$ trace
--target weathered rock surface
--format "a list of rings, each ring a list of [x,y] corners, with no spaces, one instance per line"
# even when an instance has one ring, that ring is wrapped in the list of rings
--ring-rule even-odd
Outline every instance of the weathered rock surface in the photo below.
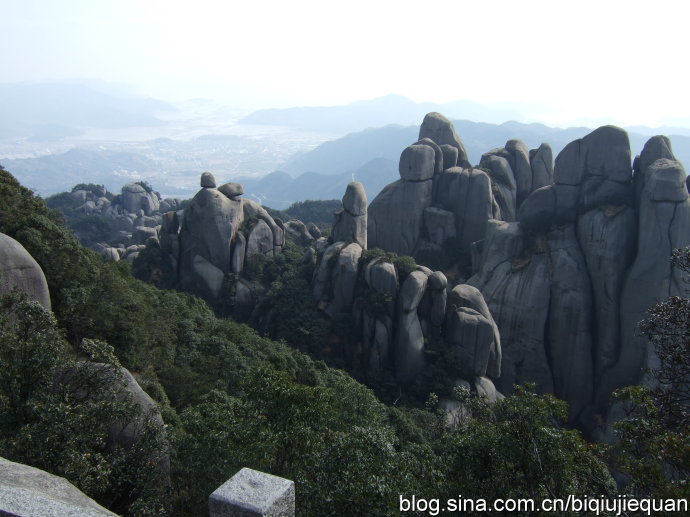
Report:
[[[419,139],[429,138],[439,146],[445,145],[449,145],[456,148],[458,152],[457,164],[462,167],[470,167],[466,150],[462,142],[456,133],[454,128],[448,119],[440,113],[433,112],[426,115],[420,128]]]
[[[412,255],[420,238],[423,229],[424,219],[424,210],[431,205],[432,197],[432,181],[411,182],[402,179],[386,186],[372,202],[368,210],[368,222],[367,231],[369,248],[376,247],[402,255]]]
[[[209,172],[205,172],[201,174],[200,183],[201,188],[216,188],[216,180],[213,174]]]
[[[125,210],[130,213],[136,213],[141,209],[145,215],[150,215],[159,209],[160,201],[156,193],[148,192],[140,185],[136,183],[129,183],[123,187],[121,193],[122,205]]]
[[[621,350],[619,362],[608,379],[617,387],[639,383],[643,378],[644,369],[658,367],[658,359],[651,344],[635,330],[637,323],[645,317],[646,310],[652,305],[673,295],[685,295],[687,286],[682,277],[682,272],[669,263],[672,250],[690,245],[690,203],[685,185],[685,175],[681,164],[661,157],[644,170],[644,186],[640,195],[638,240],[637,255],[628,273],[623,287],[621,299]]]
[[[116,515],[96,503],[64,478],[53,475],[39,469],[0,458],[0,511],[3,515],[18,516],[49,517],[57,516],[74,517],[99,517]]]
[[[401,287],[398,298],[396,320],[395,356],[396,378],[402,384],[412,383],[421,373],[425,365],[424,356],[424,337],[417,313],[417,308],[425,292],[428,277],[424,272],[414,271],[408,275]]]
[[[354,298],[354,294],[358,270],[358,265],[359,259],[362,253],[362,248],[356,243],[351,243],[344,247],[340,252],[332,272],[333,299],[327,308],[325,312],[332,317],[336,317],[340,313],[350,312]]]
[[[40,266],[24,247],[16,240],[0,232],[0,295],[7,294],[16,288],[26,293],[29,299],[38,302],[47,310],[51,310],[51,303],[49,290],[46,278]]]
[[[592,322],[592,300],[590,282],[585,260],[578,244],[573,224],[560,229],[556,229],[548,234],[548,244],[552,270],[548,328],[547,354],[550,359],[550,364],[553,377],[555,395],[568,403],[570,421],[574,422],[580,414],[592,401],[594,385],[593,359],[593,345],[591,332]]]
[[[247,259],[251,260],[254,255],[262,255],[268,257],[272,257],[274,252],[274,235],[269,226],[264,220],[260,219],[250,228],[247,238],[246,251]]]
[[[446,211],[452,212],[455,216],[455,229],[462,252],[469,256],[472,243],[485,237],[487,221],[493,217],[493,198],[491,188],[491,181],[486,173],[477,169],[471,170],[467,169],[453,168],[445,171],[437,177],[438,186],[436,204]]]
[[[448,298],[448,303],[449,307],[448,314],[454,317],[451,313],[460,309],[467,309],[475,312],[481,316],[491,327],[491,334],[490,338],[487,342],[487,347],[486,364],[481,365],[481,370],[483,373],[477,375],[488,375],[493,378],[499,378],[501,375],[502,353],[500,333],[487,304],[481,292],[475,287],[465,284],[459,284],[452,289]],[[456,338],[455,342],[459,342]]]
[[[532,184],[531,191],[535,190],[553,183],[553,154],[550,145],[546,143],[542,143],[537,150],[530,150],[529,155],[532,174]]]
[[[620,305],[623,282],[635,255],[636,232],[635,213],[631,207],[602,207],[586,212],[580,216],[577,223],[578,239],[587,263],[587,268],[591,281],[594,305],[592,315],[596,347],[594,356],[595,380],[597,386],[601,381],[601,376],[606,369],[610,368],[616,363],[620,350]]]
[[[296,243],[301,246],[309,246],[314,243],[315,239],[302,221],[296,220],[290,220],[285,223],[285,228],[286,236],[288,236]]]
[[[544,339],[550,301],[549,260],[546,253],[528,253],[520,248],[522,237],[517,223],[492,223],[486,238],[484,255],[493,258],[484,262],[478,274],[469,279],[467,283],[479,289],[484,297],[500,333],[502,356],[501,376],[497,383],[498,390],[503,393],[511,393],[513,385],[525,382],[535,382],[541,392],[553,392],[553,381],[547,357]]]
[[[343,206],[343,210],[336,213],[332,234],[334,241],[343,241],[356,243],[363,249],[367,249],[367,200],[363,185],[358,182],[351,182],[348,186],[342,200]]]
[[[516,201],[517,188],[513,172],[508,160],[502,156],[490,152],[483,155],[480,162],[480,167],[488,169],[493,189],[494,197],[500,209],[501,215],[501,219],[505,221],[515,221],[517,216],[517,199]]]
[[[184,219],[180,235],[180,285],[185,290],[191,292],[217,295],[222,282],[222,276],[231,270],[232,249],[231,245],[244,216],[240,202],[231,200],[213,188],[202,188],[192,200],[184,215]],[[221,280],[219,285],[218,276]]]

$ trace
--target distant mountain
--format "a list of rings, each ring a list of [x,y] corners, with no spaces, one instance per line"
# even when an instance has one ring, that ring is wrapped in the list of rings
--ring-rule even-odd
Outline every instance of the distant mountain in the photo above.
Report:
[[[419,124],[427,112],[439,111],[450,118],[461,118],[469,120],[480,120],[497,123],[507,120],[522,118],[521,114],[514,110],[494,107],[471,101],[456,101],[444,104],[418,103],[398,95],[388,95],[383,97],[360,101],[343,106],[317,107],[300,107],[284,109],[265,109],[254,112],[240,120],[239,124],[246,124],[290,127],[297,130],[305,130],[342,135],[372,127],[378,127],[391,124],[406,125]]]
[[[293,177],[283,171],[274,172],[261,178],[239,177],[232,180],[242,183],[246,197],[251,198],[275,209],[282,209],[286,208],[296,201],[334,199],[342,198],[348,183],[354,180],[363,182],[368,196],[372,193],[376,194],[387,184],[398,179],[398,166],[397,161],[380,158],[374,158],[355,170],[336,174],[321,174],[313,172],[306,172],[297,177]]]
[[[351,133],[341,138],[323,143],[311,151],[298,154],[289,159],[280,169],[295,175],[310,171],[325,174],[339,174],[356,170],[369,161],[380,158],[397,160],[401,152],[406,146],[415,141],[419,131],[418,126],[410,126],[388,125],[384,127],[370,128],[359,132]]]
[[[394,162],[396,169],[400,154],[404,148],[417,140],[419,125],[405,127],[397,126],[387,126],[349,134],[339,139],[322,144],[309,152],[294,156],[281,169],[295,176],[307,172],[316,172],[326,174],[341,174],[355,171],[375,158]],[[529,148],[536,148],[544,142],[550,143],[555,157],[568,143],[589,133],[593,129],[581,127],[564,129],[553,128],[540,124],[524,124],[517,122],[507,122],[499,125],[473,122],[465,120],[453,120],[456,131],[464,143],[471,163],[478,164],[483,153],[498,147],[503,147],[508,140],[515,138],[522,140]],[[677,158],[690,167],[690,137],[681,135],[669,135]],[[629,132],[632,156],[640,153],[649,135]],[[367,192],[373,198],[373,193]]]
[[[156,126],[163,123],[156,115],[176,110],[173,106],[164,102],[144,97],[129,94],[100,91],[84,84],[58,83],[46,83],[44,84],[0,84],[0,137],[5,139],[28,138],[35,140],[51,140],[78,135],[90,128],[123,128]]]
[[[138,153],[118,151],[100,150],[73,149],[64,153],[55,155],[49,155],[28,159],[7,159],[2,161],[1,165],[10,172],[24,184],[29,185],[43,185],[39,193],[45,196],[69,190],[76,184],[84,182],[110,185],[126,183],[133,180],[126,178],[131,177],[139,179],[139,173],[157,168],[155,162]]]

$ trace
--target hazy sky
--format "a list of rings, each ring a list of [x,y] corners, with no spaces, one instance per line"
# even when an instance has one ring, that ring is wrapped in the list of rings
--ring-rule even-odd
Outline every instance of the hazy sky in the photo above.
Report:
[[[78,78],[94,78],[131,84],[138,92],[167,100],[206,97],[244,108],[342,104],[396,92],[418,101],[442,102],[465,99],[488,103],[542,104],[543,112],[533,111],[531,117],[560,125],[588,124],[604,121],[627,125],[690,124],[688,37],[690,5],[687,1],[529,0],[414,1],[350,0],[346,1],[174,0],[0,0],[0,69],[3,83]]]

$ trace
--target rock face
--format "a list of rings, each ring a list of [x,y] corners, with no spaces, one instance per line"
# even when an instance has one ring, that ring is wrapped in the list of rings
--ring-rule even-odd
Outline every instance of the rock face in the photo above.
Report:
[[[396,327],[396,340],[394,345],[396,377],[401,384],[409,384],[419,377],[424,367],[424,337],[420,321],[417,313],[417,309],[427,287],[427,275],[421,271],[413,271],[402,284],[397,300]]]
[[[0,458],[0,511],[3,515],[44,517],[60,515],[69,516],[99,517],[116,515],[99,505],[62,477],[55,476],[39,469]]]
[[[9,293],[16,288],[26,293],[28,298],[39,303],[47,310],[51,310],[51,301],[47,282],[41,267],[19,242],[4,234],[0,233],[0,295]]]
[[[343,206],[343,210],[336,213],[332,233],[334,241],[344,241],[356,243],[363,249],[367,249],[367,200],[363,185],[358,182],[351,182],[348,186],[342,200]]]
[[[142,210],[145,215],[150,215],[159,209],[160,201],[157,195],[153,192],[149,192],[139,184],[135,183],[129,183],[122,188],[121,196],[123,209],[130,213],[135,213]]]
[[[240,225],[245,220],[241,202],[232,200],[213,188],[203,188],[192,200],[185,211],[180,234],[180,283],[183,290],[199,294],[204,298],[215,300],[219,294],[220,285],[217,280],[230,271],[232,251],[232,244]]]
[[[499,215],[500,209],[494,197],[490,178],[484,171],[470,168],[464,148],[451,123],[439,113],[430,113],[425,118],[420,129],[420,140],[403,151],[400,158],[399,171],[401,179],[388,185],[370,204],[368,217],[368,248],[380,248],[400,254],[421,257],[440,253],[451,242],[454,249],[463,256],[464,267],[469,269],[472,244],[483,239],[488,220]]]
[[[640,195],[637,255],[623,285],[621,300],[621,329],[622,347],[619,362],[613,370],[612,380],[616,386],[631,384],[641,381],[645,369],[658,367],[659,363],[653,348],[647,340],[636,332],[636,323],[645,317],[646,308],[673,295],[686,296],[687,288],[682,272],[669,265],[669,258],[673,249],[690,245],[690,202],[685,184],[685,173],[681,164],[666,157],[651,161],[655,157],[643,152],[640,163],[651,163],[646,169],[635,171],[643,175],[643,187]]]
[[[455,166],[456,164],[462,167],[470,167],[465,148],[462,142],[456,133],[454,128],[448,119],[440,113],[433,112],[426,115],[420,128],[419,139],[429,138],[439,146],[448,145],[457,149],[458,153],[456,163],[447,165],[449,167]]]
[[[200,295],[212,304],[222,304],[223,288],[229,274],[241,276],[245,266],[258,256],[269,258],[281,253],[285,240],[285,227],[280,220],[275,220],[257,203],[240,197],[243,191],[239,183],[226,183],[217,188],[215,179],[211,173],[203,173],[200,182],[202,187],[183,212],[168,212],[162,219],[160,247],[167,254],[177,277],[175,283],[183,290]],[[236,292],[242,293],[246,291],[244,284],[236,283]]]
[[[371,203],[368,212],[368,247],[373,249],[377,247],[403,255],[412,255],[416,249],[423,229],[424,217],[424,210],[431,205],[432,195],[432,180],[414,182],[401,179],[385,187]]]
[[[426,367],[426,346],[429,339],[441,340],[456,356],[451,367],[456,375],[487,395],[494,401],[500,396],[489,377],[498,378],[501,374],[501,339],[498,329],[480,292],[469,286],[457,286],[449,296],[449,283],[444,273],[421,266],[410,272],[400,273],[388,255],[367,259],[358,243],[337,241],[319,253],[312,283],[312,292],[317,305],[327,317],[337,321],[345,317],[352,321],[354,341],[342,343],[345,361],[353,367],[360,366],[369,380],[376,380],[386,370],[391,371],[400,385],[411,385],[420,378]],[[429,206],[425,212],[426,225],[431,229],[438,220],[447,229],[435,232],[437,242],[454,235],[455,214]],[[426,147],[429,151],[412,150],[412,154],[427,155],[425,159],[442,160],[441,154],[426,144],[415,144],[416,147]],[[483,378],[482,382],[474,382],[475,378]],[[473,176],[468,170],[467,180]],[[488,176],[481,174],[488,182]]]
[[[544,339],[550,296],[548,258],[542,249],[524,249],[523,235],[518,223],[500,223],[492,221],[489,225],[482,260],[482,266],[478,274],[469,279],[468,283],[481,292],[500,332],[502,352],[501,377],[496,384],[501,393],[511,393],[513,385],[528,381],[537,383],[538,389],[545,392],[553,392],[553,379],[547,357]]]

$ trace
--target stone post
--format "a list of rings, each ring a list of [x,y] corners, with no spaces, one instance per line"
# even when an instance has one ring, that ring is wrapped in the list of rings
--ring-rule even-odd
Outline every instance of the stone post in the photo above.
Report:
[[[213,492],[209,498],[209,511],[210,517],[295,517],[295,493],[294,482],[286,479],[247,468],[243,468],[236,474]]]

